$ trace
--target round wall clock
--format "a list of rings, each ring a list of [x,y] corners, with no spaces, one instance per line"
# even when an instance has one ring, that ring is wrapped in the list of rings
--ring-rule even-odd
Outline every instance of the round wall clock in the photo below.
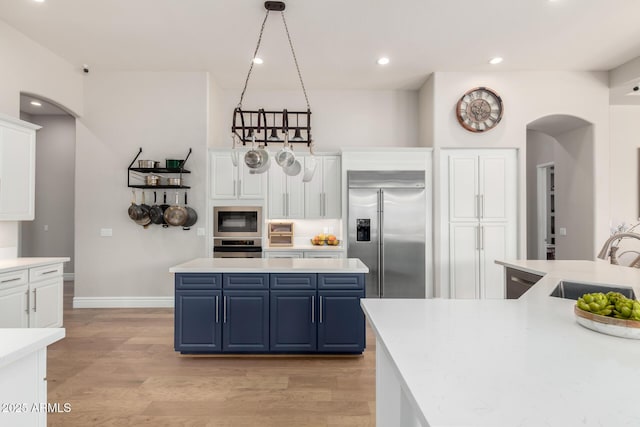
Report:
[[[500,96],[491,89],[484,87],[477,87],[466,92],[459,100],[456,107],[456,113],[459,123],[466,129],[472,132],[482,132],[487,131],[495,127],[501,121],[503,110],[503,104]]]

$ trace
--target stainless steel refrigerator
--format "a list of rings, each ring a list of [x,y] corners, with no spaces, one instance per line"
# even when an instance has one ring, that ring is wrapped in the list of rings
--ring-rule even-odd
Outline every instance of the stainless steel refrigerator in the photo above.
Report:
[[[425,171],[348,171],[348,238],[347,247],[348,257],[361,259],[370,269],[366,279],[366,298],[425,298],[425,276],[426,206]]]

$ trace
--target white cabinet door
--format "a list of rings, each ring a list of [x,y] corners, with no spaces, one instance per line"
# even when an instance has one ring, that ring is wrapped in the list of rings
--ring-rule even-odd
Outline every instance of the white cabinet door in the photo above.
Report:
[[[449,158],[449,221],[472,221],[477,220],[478,198],[478,156],[470,154],[451,154]]]
[[[480,199],[479,218],[482,221],[490,221],[503,222],[508,221],[516,216],[516,203],[514,202],[517,195],[517,173],[516,175],[517,161],[515,150],[501,151],[494,153],[479,156],[479,195]]]
[[[30,284],[30,299],[31,311],[29,323],[31,327],[41,328],[56,327],[61,327],[63,322],[63,315],[62,311],[63,305],[63,277],[58,277]]]
[[[249,169],[244,162],[239,161],[238,168],[239,193],[238,196],[239,199],[260,199],[264,198],[265,188],[266,174],[251,174]]]
[[[320,258],[335,259],[344,258],[344,252],[339,251],[314,250],[316,251],[304,251],[304,258]]]
[[[322,164],[323,186],[323,217],[328,218],[341,218],[341,201],[342,197],[341,192],[341,164],[339,156],[324,156]]]
[[[211,198],[216,199],[263,199],[265,194],[266,180],[265,174],[249,174],[250,169],[243,163],[244,151],[238,151],[238,166],[234,166],[231,159],[232,153],[230,152],[210,152],[211,178]]]
[[[317,167],[314,175],[311,181],[305,184],[305,218],[341,218],[341,169],[339,156],[316,156]]]
[[[35,185],[35,130],[0,120],[0,220],[34,220]]]
[[[282,170],[282,168],[276,165],[272,165],[268,172],[268,194],[267,198],[269,217],[270,219],[279,218],[286,218],[286,176]]]
[[[287,218],[298,219],[305,218],[305,192],[304,183],[302,180],[302,174],[295,176],[287,176],[286,182],[287,214]]]
[[[0,290],[0,328],[25,328],[29,326],[29,322],[28,289],[28,284],[23,284],[12,288]]]
[[[451,223],[449,229],[449,247],[450,251],[449,258],[449,274],[451,298],[459,298],[474,299],[480,297],[479,256],[479,226],[477,222],[475,223]]]
[[[211,153],[210,157],[211,171],[211,186],[211,198],[217,199],[235,199],[238,195],[237,172],[237,167],[233,166],[231,158],[231,153],[222,153]]]
[[[513,258],[508,252],[510,247],[508,239],[507,225],[498,223],[490,223],[480,225],[480,268],[481,290],[481,297],[491,299],[505,299],[504,267],[496,264],[494,260]]]

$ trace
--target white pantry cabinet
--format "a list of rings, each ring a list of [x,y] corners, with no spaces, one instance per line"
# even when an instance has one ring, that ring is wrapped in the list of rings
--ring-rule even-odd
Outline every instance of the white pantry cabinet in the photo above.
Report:
[[[444,263],[443,282],[448,284],[450,297],[455,298],[505,298],[505,285],[501,267],[495,264],[496,259],[517,258],[517,203],[518,197],[517,151],[513,149],[486,149],[484,150],[442,150],[441,177],[443,196],[441,216],[443,220],[443,259],[448,259],[448,263]]]
[[[304,183],[305,189],[305,218],[315,219],[316,218],[341,218],[341,169],[340,156],[330,155],[325,156],[315,156],[316,166],[315,173],[311,181]],[[305,163],[310,161],[310,157],[306,157]]]
[[[36,130],[41,127],[4,115],[0,115],[0,220],[12,220],[17,221],[34,219],[35,187],[35,152]]]
[[[11,271],[0,274],[0,328],[12,328],[21,327],[40,328],[61,327],[63,323],[63,263],[57,263]]]
[[[304,192],[305,188],[302,179],[302,172],[296,176],[290,176],[286,175],[281,167],[273,161],[268,172],[269,187],[268,194],[268,211],[270,219],[277,218],[301,219],[305,217]],[[300,156],[298,159],[305,164]]]
[[[216,152],[211,150],[210,154],[211,176],[211,199],[263,199],[265,195],[266,181],[266,174],[251,174],[249,169],[245,164],[243,160],[245,151],[238,149],[238,165],[234,166],[232,160],[232,155],[231,150]]]

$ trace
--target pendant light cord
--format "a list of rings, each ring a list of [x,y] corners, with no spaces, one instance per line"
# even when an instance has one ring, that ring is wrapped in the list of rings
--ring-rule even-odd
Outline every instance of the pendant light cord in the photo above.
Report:
[[[254,65],[254,60],[257,56],[260,47],[263,34],[266,23],[270,10],[267,10],[261,26],[257,43],[244,84],[240,99],[237,108],[241,109],[243,101]],[[310,112],[310,104],[304,83],[302,77],[296,55],[283,11],[280,11],[281,15],[290,47],[299,79],[304,95],[307,107]]]

